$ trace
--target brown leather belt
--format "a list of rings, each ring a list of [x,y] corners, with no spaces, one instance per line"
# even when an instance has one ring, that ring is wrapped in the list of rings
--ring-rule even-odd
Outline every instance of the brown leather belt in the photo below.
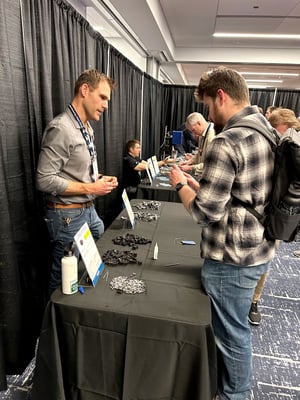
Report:
[[[94,205],[92,201],[90,201],[83,203],[78,203],[66,204],[56,203],[48,201],[47,203],[47,207],[49,208],[60,209],[69,209],[84,208],[88,208]]]

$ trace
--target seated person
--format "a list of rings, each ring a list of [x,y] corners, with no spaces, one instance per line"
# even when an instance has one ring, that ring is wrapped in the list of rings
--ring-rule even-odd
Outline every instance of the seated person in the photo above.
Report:
[[[201,177],[203,169],[205,156],[208,146],[215,136],[214,124],[207,122],[203,116],[199,112],[194,112],[188,116],[186,122],[186,127],[194,134],[194,138],[198,140],[198,150],[196,154],[191,157],[187,160],[180,163],[179,162],[179,166],[183,171],[192,173],[198,177]]]
[[[123,159],[123,169],[122,188],[125,188],[127,193],[130,200],[136,198],[138,186],[141,180],[141,172],[149,168],[148,163],[140,158],[141,146],[139,141],[135,139],[129,140],[126,144],[126,154]],[[159,167],[173,161],[172,159],[166,158],[158,162]]]

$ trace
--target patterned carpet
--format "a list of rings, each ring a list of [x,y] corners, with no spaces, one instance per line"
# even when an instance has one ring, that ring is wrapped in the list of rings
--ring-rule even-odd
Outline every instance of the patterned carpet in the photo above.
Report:
[[[281,243],[276,256],[272,263],[269,274],[259,306],[263,318],[260,325],[252,328],[253,352],[253,363],[254,371],[252,400],[300,400],[300,258],[294,257],[293,252],[300,249],[300,241],[287,244]],[[30,392],[34,370],[34,359],[21,376],[7,376],[8,390],[0,392],[0,400],[31,400]]]
[[[300,400],[300,258],[294,256],[293,252],[300,249],[300,241],[291,243],[281,243],[276,256],[272,263],[259,308],[262,314],[262,323],[257,327],[252,327],[254,380],[253,393],[253,399],[258,400]]]

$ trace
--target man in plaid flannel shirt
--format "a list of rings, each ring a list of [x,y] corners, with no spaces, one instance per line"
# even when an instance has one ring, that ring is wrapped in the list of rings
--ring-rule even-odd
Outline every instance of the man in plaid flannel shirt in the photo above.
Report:
[[[201,256],[204,260],[201,272],[203,286],[212,303],[212,321],[216,343],[221,355],[221,362],[219,366],[220,385],[217,397],[222,400],[245,400],[250,398],[252,374],[252,356],[251,333],[248,321],[248,315],[255,286],[261,275],[265,273],[275,253],[275,242],[266,240],[264,236],[264,228],[255,217],[242,206],[232,202],[232,195],[255,207],[259,213],[263,213],[271,190],[274,157],[269,142],[259,131],[272,129],[256,106],[250,106],[248,87],[243,77],[235,71],[224,67],[220,67],[213,71],[202,75],[195,96],[209,108],[209,119],[216,124],[224,127],[211,143],[206,155],[202,177],[198,182],[174,166],[170,174],[170,182],[177,190],[183,204],[202,229],[201,248]],[[254,124],[258,130],[252,128]]]

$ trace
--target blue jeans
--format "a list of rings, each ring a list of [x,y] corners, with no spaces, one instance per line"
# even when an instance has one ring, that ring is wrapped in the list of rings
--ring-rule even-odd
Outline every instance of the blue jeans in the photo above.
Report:
[[[248,320],[248,316],[253,296],[254,290],[259,279],[268,269],[268,263],[250,267],[237,266],[214,261],[209,259],[205,259],[201,274],[202,282],[203,286],[211,300],[212,306],[212,321],[216,343],[221,357],[221,364],[218,369],[220,388],[220,398],[223,400],[245,400],[250,399],[250,395],[252,383],[252,351],[251,332]]]
[[[45,220],[50,237],[52,250],[52,266],[49,287],[49,294],[50,294],[61,285],[61,260],[64,254],[64,249],[69,246],[74,239],[75,234],[77,233],[84,223],[87,223],[95,240],[98,240],[104,231],[104,226],[103,222],[99,217],[93,205],[92,207],[86,208],[64,209],[47,209]],[[78,257],[78,251],[74,254]]]

